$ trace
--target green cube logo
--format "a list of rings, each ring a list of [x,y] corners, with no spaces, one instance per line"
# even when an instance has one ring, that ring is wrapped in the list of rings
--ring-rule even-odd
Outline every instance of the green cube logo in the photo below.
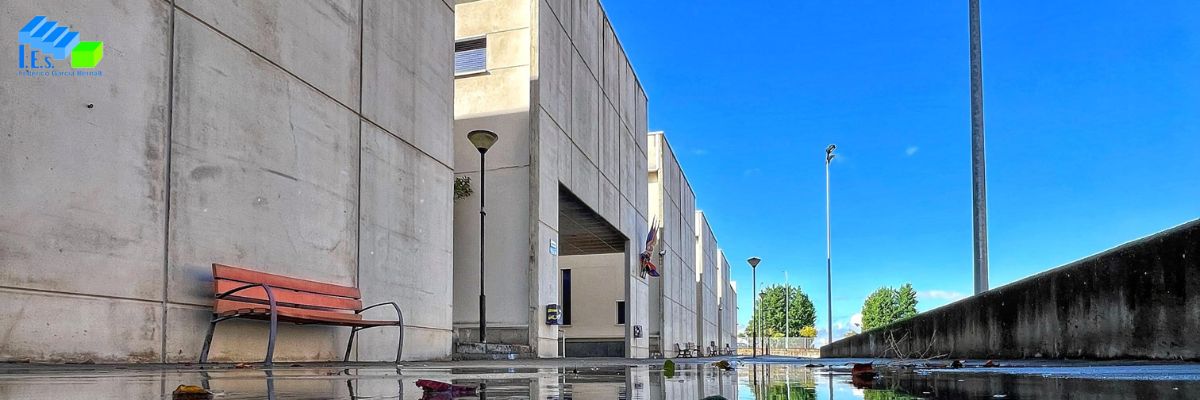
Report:
[[[81,42],[71,51],[70,62],[72,68],[80,69],[81,68],[87,69],[96,67],[103,57],[104,43],[100,41],[91,41],[87,42]]]

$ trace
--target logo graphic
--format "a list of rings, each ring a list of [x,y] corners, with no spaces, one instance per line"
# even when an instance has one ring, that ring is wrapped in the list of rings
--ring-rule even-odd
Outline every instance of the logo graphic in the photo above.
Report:
[[[89,74],[81,71],[77,74],[70,71],[62,73],[31,72],[30,70],[55,69],[54,60],[70,59],[70,66],[74,69],[94,69],[103,58],[104,43],[100,41],[81,41],[79,32],[71,31],[69,27],[56,21],[49,20],[46,16],[35,16],[18,33],[20,57],[17,64],[28,75],[34,76],[57,75],[99,75],[99,70]]]

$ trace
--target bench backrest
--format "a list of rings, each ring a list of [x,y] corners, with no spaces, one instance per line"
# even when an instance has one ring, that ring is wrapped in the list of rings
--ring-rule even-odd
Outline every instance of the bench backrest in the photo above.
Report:
[[[212,264],[215,296],[249,284],[265,284],[270,286],[278,307],[298,309],[314,315],[333,314],[340,318],[362,319],[355,311],[362,309],[361,294],[357,288],[302,279],[256,271],[249,269],[214,263]],[[215,308],[220,312],[247,308],[260,309],[270,303],[266,292],[261,286],[243,290],[217,301]]]

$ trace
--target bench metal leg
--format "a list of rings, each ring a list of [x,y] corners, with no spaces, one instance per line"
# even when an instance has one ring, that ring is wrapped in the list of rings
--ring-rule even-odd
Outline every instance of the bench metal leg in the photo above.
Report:
[[[404,328],[403,324],[398,326],[399,332],[399,337],[396,354],[395,363],[400,363],[402,356],[403,345],[404,337]]]
[[[207,363],[208,356],[216,325],[220,320],[215,319],[210,321],[210,323],[203,346],[199,362],[201,364]]]
[[[343,362],[348,362],[356,335],[360,328],[354,327],[351,332],[346,349],[345,356]]]
[[[270,315],[269,340],[264,365],[268,366],[272,365],[273,354],[275,346],[278,322],[278,316],[273,310],[275,306],[273,297],[271,300],[272,311]]]

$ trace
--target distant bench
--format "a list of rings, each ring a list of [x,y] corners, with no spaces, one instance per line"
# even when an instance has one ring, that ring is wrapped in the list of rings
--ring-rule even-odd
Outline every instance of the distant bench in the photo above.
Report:
[[[213,271],[215,300],[213,308],[213,314],[200,357],[200,363],[206,363],[216,325],[225,320],[237,318],[266,320],[270,322],[268,347],[264,364],[271,365],[279,321],[302,325],[323,325],[352,327],[345,355],[344,361],[348,361],[355,337],[359,330],[383,326],[397,326],[401,328],[396,356],[397,363],[401,359],[403,340],[403,316],[399,306],[393,302],[381,303],[362,308],[361,294],[358,288],[337,285],[260,272],[247,269],[214,263],[212,267]],[[390,304],[396,311],[396,320],[364,320],[361,314],[365,310]]]

